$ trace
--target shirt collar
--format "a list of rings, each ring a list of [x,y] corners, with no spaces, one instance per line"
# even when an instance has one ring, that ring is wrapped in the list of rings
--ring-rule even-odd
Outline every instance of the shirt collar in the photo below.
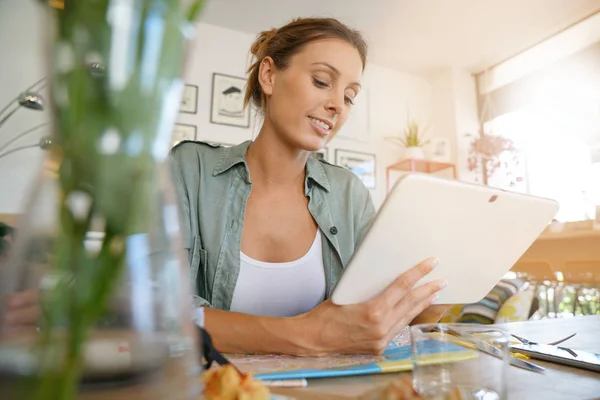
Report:
[[[247,170],[246,157],[248,147],[253,142],[249,140],[235,146],[224,148],[220,159],[213,172],[213,176],[216,176],[227,171],[234,166],[241,163],[244,164]],[[322,162],[312,157],[308,157],[306,167],[306,178],[305,185],[310,186],[310,180],[316,183],[328,192],[330,191],[330,184],[323,167]]]

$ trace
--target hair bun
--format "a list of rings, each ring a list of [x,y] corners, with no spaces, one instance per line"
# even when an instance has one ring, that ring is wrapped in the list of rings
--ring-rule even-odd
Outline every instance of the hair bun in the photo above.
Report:
[[[273,29],[266,31],[261,32],[257,38],[252,45],[250,50],[251,54],[259,58],[264,54],[264,50],[266,49],[269,42],[277,33],[279,29],[273,28]]]

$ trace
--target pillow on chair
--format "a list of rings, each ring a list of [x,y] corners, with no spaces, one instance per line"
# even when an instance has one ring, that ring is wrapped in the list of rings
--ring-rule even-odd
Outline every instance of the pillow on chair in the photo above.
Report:
[[[531,306],[534,296],[533,290],[522,290],[511,297],[502,305],[495,319],[495,323],[501,323],[525,321],[529,320]]]
[[[464,305],[460,317],[455,321],[459,323],[493,324],[503,304],[518,292],[525,282],[521,279],[504,279],[497,283],[493,289],[480,301],[476,303]]]
[[[462,304],[458,304],[451,306],[451,308],[446,311],[443,315],[439,322],[442,323],[451,323],[456,322],[461,315],[463,306]]]

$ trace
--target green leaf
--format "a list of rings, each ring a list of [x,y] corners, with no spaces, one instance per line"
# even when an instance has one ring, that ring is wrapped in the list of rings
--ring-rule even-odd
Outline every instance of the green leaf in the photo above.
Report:
[[[201,11],[204,7],[206,1],[204,0],[196,0],[190,7],[188,11],[187,18],[188,21],[192,22],[196,20]]]

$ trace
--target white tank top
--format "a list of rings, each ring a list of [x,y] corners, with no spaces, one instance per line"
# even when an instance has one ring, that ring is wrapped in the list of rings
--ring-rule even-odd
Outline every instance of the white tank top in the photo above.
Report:
[[[248,314],[277,317],[293,316],[309,311],[324,300],[326,286],[322,252],[322,240],[320,230],[317,228],[317,234],[313,243],[307,253],[298,260],[280,263],[271,263],[255,260],[240,252],[240,271],[234,292],[230,310]]]

